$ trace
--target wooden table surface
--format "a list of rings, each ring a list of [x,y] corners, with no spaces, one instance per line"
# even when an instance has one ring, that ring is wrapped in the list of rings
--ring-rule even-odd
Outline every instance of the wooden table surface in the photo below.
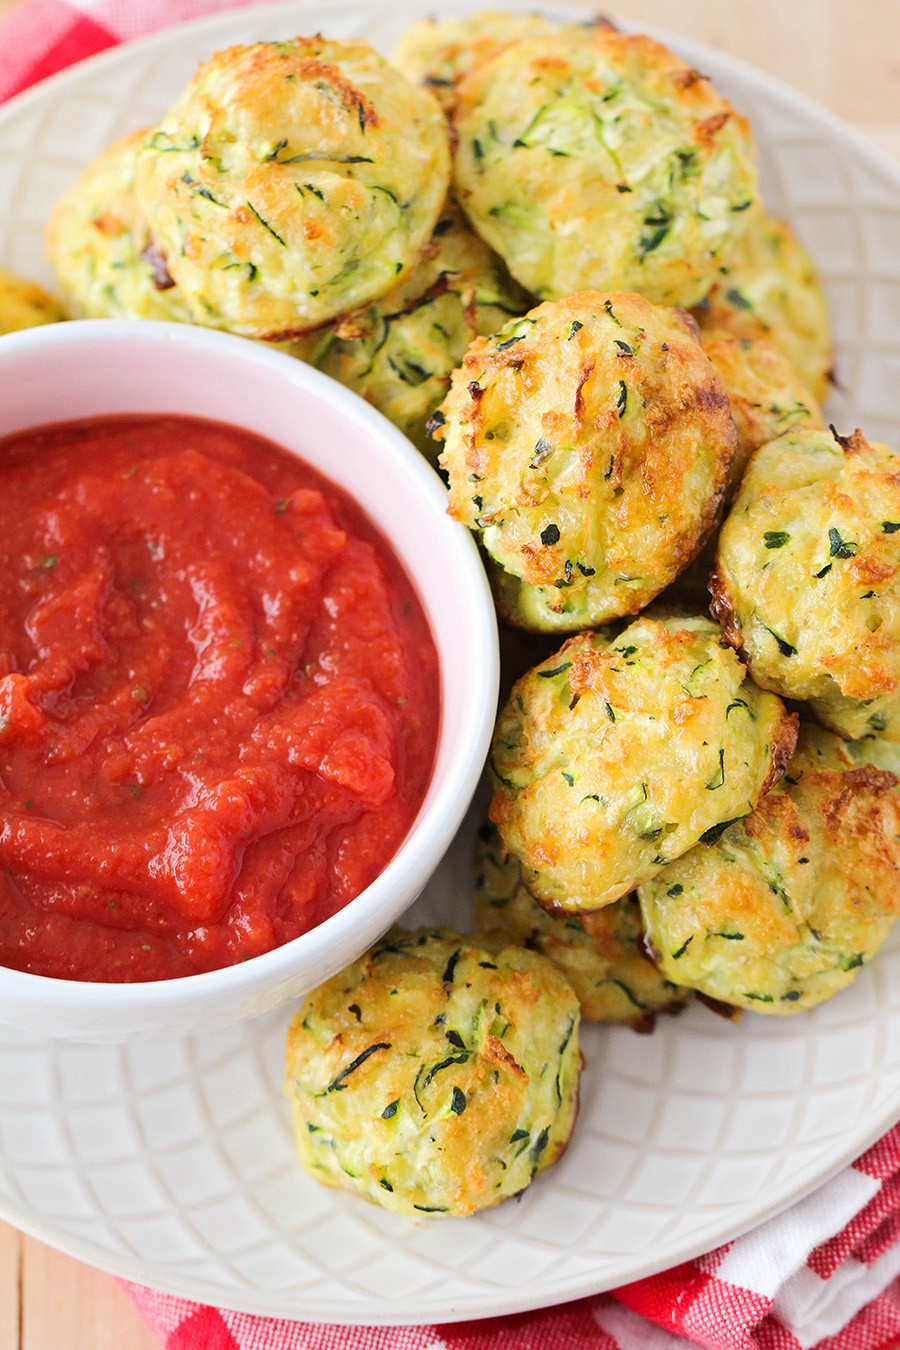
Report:
[[[828,106],[900,160],[900,4],[895,0],[695,0],[615,0],[608,8],[640,21],[667,27],[748,60]],[[0,1350],[158,1350],[158,1345],[112,1277],[87,1267],[0,1223]],[[28,0],[0,0],[1,14]],[[485,0],[485,7],[499,7],[503,0]]]

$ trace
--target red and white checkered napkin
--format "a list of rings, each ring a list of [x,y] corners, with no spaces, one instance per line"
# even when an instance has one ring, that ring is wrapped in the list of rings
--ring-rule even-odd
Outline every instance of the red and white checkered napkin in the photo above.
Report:
[[[453,1325],[394,1328],[352,1328],[276,1320],[207,1308],[132,1285],[124,1286],[167,1350],[587,1350],[685,1350],[693,1344],[727,1350],[894,1350],[900,1343],[900,1130],[898,1125],[854,1164],[801,1203],[742,1238],[693,1261],[607,1294],[535,1313]]]
[[[898,1125],[852,1166],[801,1203],[742,1238],[692,1262],[605,1295],[535,1313],[456,1325],[407,1328],[351,1328],[276,1320],[208,1308],[130,1284],[126,1290],[167,1350],[586,1350],[682,1350],[694,1344],[726,1350],[898,1350],[900,1337],[900,1130]],[[28,0],[0,25],[0,101],[53,72],[116,43],[178,21],[230,6],[215,0]]]
[[[793,1208],[734,1242],[673,1269],[600,1296],[537,1312],[454,1325],[374,1328],[330,1326],[265,1318],[204,1307],[130,1284],[124,1287],[167,1350],[665,1350],[687,1350],[695,1344],[720,1350],[896,1350],[900,1341],[900,1124],[852,1165]]]

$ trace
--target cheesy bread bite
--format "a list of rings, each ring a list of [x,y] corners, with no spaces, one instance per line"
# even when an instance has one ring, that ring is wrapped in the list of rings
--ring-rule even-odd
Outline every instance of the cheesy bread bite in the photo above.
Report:
[[[818,718],[836,731],[854,738],[876,733],[900,741],[900,455],[882,444],[869,444],[858,430],[849,438],[830,432],[797,430],[758,450],[750,463],[738,495],[720,533],[716,564],[711,580],[713,608],[728,638],[741,652],[757,684],[791,698],[810,701]]]
[[[838,737],[813,725],[802,728],[798,749],[781,782],[742,820],[730,823],[715,840],[697,846],[639,888],[645,927],[662,975],[683,982],[715,1000],[771,1015],[782,1015],[813,1006],[845,987],[880,947],[900,909],[900,798],[897,775],[857,761]]]
[[[119,139],[97,156],[55,206],[45,233],[48,257],[71,316],[81,318],[145,318],[190,322],[188,310],[137,206],[134,189],[135,167],[138,153],[151,132],[145,129]]]
[[[392,62],[411,82],[431,88],[447,115],[451,115],[455,106],[457,84],[467,73],[523,38],[541,37],[571,28],[583,33],[586,25],[568,25],[537,14],[522,14],[500,11],[483,11],[465,18],[440,21],[429,18],[412,25],[401,37],[393,53]]]
[[[678,1005],[689,993],[659,974],[641,949],[643,930],[637,898],[631,894],[590,915],[552,914],[535,901],[522,883],[519,861],[506,854],[496,828],[487,823],[478,834],[474,906],[476,928],[545,955],[559,968],[578,996],[582,1017],[590,1022],[630,1024],[638,1030],[650,1030],[655,1012]]]
[[[694,323],[680,311],[656,307],[637,294],[584,292],[542,305],[469,348],[436,419],[444,444],[441,460],[450,481],[450,513],[476,531],[499,569],[494,578],[498,606],[507,620],[529,629],[571,632],[640,610],[689,564],[714,526],[730,473],[735,434],[724,390],[697,338]]]
[[[786,356],[774,343],[764,338],[737,337],[723,330],[712,330],[702,333],[702,344],[725,388],[737,434],[737,448],[732,470],[732,485],[739,484],[748,461],[756,449],[795,428],[824,429],[821,410],[812,394],[804,385]]]
[[[500,11],[484,11],[465,18],[440,21],[428,18],[410,26],[399,39],[392,56],[392,64],[412,82],[430,88],[446,112],[451,112],[455,103],[455,90],[458,80],[472,69],[495,56],[509,45],[525,37],[540,36],[565,26],[537,14],[518,14]]]
[[[826,398],[832,361],[830,326],[824,294],[812,259],[787,226],[759,208],[749,213],[747,230],[730,255],[720,262],[714,284],[695,315],[702,330],[726,330],[741,338],[767,337],[786,354],[800,379],[820,403]]]
[[[479,232],[504,259],[515,277],[541,299],[554,299],[585,288],[638,291],[657,303],[691,306],[703,299],[713,282],[718,261],[733,252],[757,196],[756,153],[747,121],[696,71],[651,38],[598,28],[588,30],[567,27],[515,43],[470,71],[457,87],[454,190]]]
[[[729,497],[736,492],[750,458],[757,448],[794,427],[823,428],[822,411],[810,392],[802,384],[782,351],[765,338],[739,338],[718,329],[702,333],[703,347],[721,380],[727,396],[736,432],[736,451],[732,466]],[[696,613],[707,611],[710,603],[709,583],[717,548],[717,535],[713,533],[687,568],[679,573],[655,602],[668,612]],[[494,588],[500,593],[509,583],[504,580]]]
[[[293,1111],[300,1160],[317,1180],[350,1190],[397,1213],[466,1215],[519,1193],[563,1152],[575,1119],[580,1068],[578,1001],[560,972],[542,955],[484,937],[465,937],[445,928],[408,932],[396,928],[357,961],[310,994],[291,1024],[287,1039],[287,1091]]]
[[[318,37],[231,47],[200,66],[181,98],[144,144],[137,161],[136,196],[158,246],[196,322],[274,341],[304,332],[385,294],[414,267],[440,213],[449,182],[449,147],[445,121],[431,93],[410,84],[362,41],[334,42]]]
[[[66,317],[54,299],[40,286],[0,267],[0,335],[60,321]]]
[[[426,430],[427,422],[449,389],[451,374],[476,336],[493,332],[514,315],[521,315],[531,306],[531,299],[509,276],[503,263],[468,226],[458,207],[448,199],[415,271],[383,298],[304,339],[304,355],[326,373],[363,396],[394,423],[432,462],[437,460],[437,447]]]
[[[748,813],[783,772],[796,740],[796,716],[788,714],[779,699],[756,688],[714,622],[703,617],[662,619],[642,616],[613,640],[592,632],[571,637],[556,654],[519,680],[498,720],[489,763],[494,790],[490,811],[507,851],[521,862],[523,884],[542,905],[575,913],[598,909],[622,897],[725,823]]]

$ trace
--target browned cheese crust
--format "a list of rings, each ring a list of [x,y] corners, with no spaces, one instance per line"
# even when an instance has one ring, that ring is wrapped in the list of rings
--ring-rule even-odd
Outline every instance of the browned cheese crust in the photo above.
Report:
[[[751,460],[730,513],[721,530],[711,582],[712,609],[730,643],[741,652],[757,684],[788,697],[811,702],[816,715],[835,731],[854,738],[877,733],[900,742],[900,454],[886,446],[868,442],[859,430],[849,437],[823,431],[798,429],[759,449]]]
[[[445,120],[431,94],[408,83],[363,41],[336,42],[314,37],[233,47],[219,52],[199,67],[180,99],[147,139],[136,160],[135,192],[140,210],[195,322],[273,341],[291,339],[385,294],[413,269],[439,215],[449,183],[449,144]]]
[[[703,346],[725,387],[737,433],[737,448],[732,471],[732,492],[738,487],[752,454],[762,446],[795,428],[824,429],[824,421],[817,401],[796,372],[788,358],[774,343],[763,337],[739,337],[722,330],[702,332]]]
[[[830,326],[824,294],[812,260],[786,224],[772,218],[759,206],[748,213],[747,231],[718,269],[718,276],[707,298],[696,312],[702,330],[725,330],[740,338],[768,338],[784,352],[805,387],[821,402],[826,397],[832,360]]]
[[[719,263],[734,251],[757,197],[756,154],[748,124],[697,70],[645,35],[564,27],[519,41],[473,68],[456,88],[454,190],[479,232],[506,262],[516,280],[542,299],[558,299],[581,289],[639,291],[657,304],[697,305],[708,293]]]
[[[723,824],[747,814],[782,772],[796,745],[797,718],[778,700],[756,688],[712,621],[698,617],[661,619],[642,616],[612,641],[595,633],[580,634],[517,682],[498,720],[490,760],[494,797],[489,811],[508,852],[522,863],[522,882],[544,906],[579,914],[604,907],[651,877]]]
[[[780,784],[762,798],[752,813],[731,824],[709,845],[700,844],[640,888],[645,923],[662,973],[722,1002],[772,1015],[796,1012],[824,1000],[849,983],[881,945],[900,910],[900,796],[897,776],[865,760],[867,742],[851,745],[810,723],[802,729],[797,751]]]
[[[693,321],[680,310],[657,307],[636,294],[583,292],[546,304],[471,345],[442,406],[444,447],[441,459],[450,479],[450,513],[478,532],[498,568],[493,581],[502,615],[523,628],[576,632],[640,610],[691,562],[716,524],[729,476],[736,438],[725,391],[699,341]]]

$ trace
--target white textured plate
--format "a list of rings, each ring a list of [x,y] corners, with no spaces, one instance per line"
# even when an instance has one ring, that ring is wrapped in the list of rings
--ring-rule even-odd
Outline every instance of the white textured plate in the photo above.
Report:
[[[521,1199],[469,1220],[408,1222],[312,1182],[296,1166],[281,1088],[283,1014],[195,1040],[120,1047],[57,1046],[0,1033],[0,1214],[80,1258],[145,1283],[211,1303],[316,1321],[382,1323],[448,1320],[519,1310],[591,1293],[657,1270],[730,1238],[802,1195],[861,1151],[900,1114],[900,945],[894,943],[837,999],[812,1012],[778,1020],[749,1016],[735,1028],[697,1006],[643,1038],[627,1030],[588,1030],[580,1119],[566,1157]],[[900,171],[835,119],[757,71],[676,38],[675,44],[751,116],[761,145],[767,200],[790,219],[822,268],[835,318],[840,391],[830,410],[843,431],[860,423],[869,436],[900,445]],[[86,161],[114,137],[156,119],[180,91],[195,63],[226,43],[322,30],[335,37],[363,34],[385,51],[420,8],[413,0],[324,0],[220,14],[100,56],[55,78],[0,111],[0,264],[49,281],[41,254],[41,230],[51,204]],[[468,838],[461,838],[420,904],[416,917],[467,923]],[[469,13],[477,4],[444,0],[437,12]]]

